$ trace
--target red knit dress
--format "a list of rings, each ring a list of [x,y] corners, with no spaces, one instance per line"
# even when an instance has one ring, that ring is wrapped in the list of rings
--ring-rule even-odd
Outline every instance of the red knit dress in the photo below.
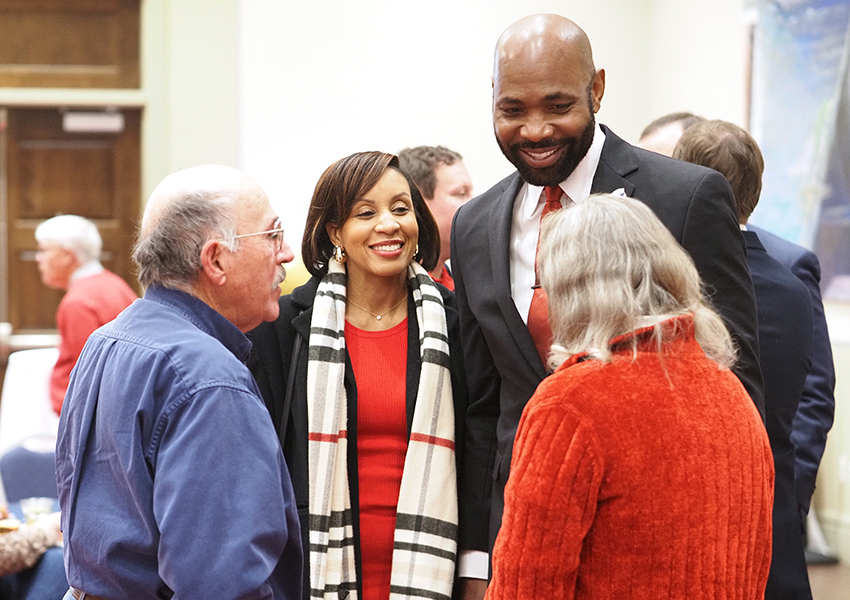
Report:
[[[346,322],[345,338],[357,386],[357,439],[360,540],[363,600],[387,600],[389,596],[394,533],[399,492],[407,447],[406,384],[407,356],[407,318],[398,325],[386,331],[367,331],[359,329]]]
[[[516,435],[511,474],[506,488],[504,516],[493,554],[493,579],[487,593],[487,600],[593,599],[763,599],[770,561],[773,464],[765,429],[753,404],[735,375],[711,362],[694,339],[690,317],[680,317],[689,334],[666,344],[660,353],[649,343],[640,347],[635,361],[630,350],[617,351],[611,363],[572,357],[540,385],[523,412]]]

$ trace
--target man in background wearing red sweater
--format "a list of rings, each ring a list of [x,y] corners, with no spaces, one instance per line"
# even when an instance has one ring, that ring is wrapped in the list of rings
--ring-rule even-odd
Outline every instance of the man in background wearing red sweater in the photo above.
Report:
[[[92,332],[113,319],[138,297],[123,279],[103,267],[99,261],[102,244],[101,237],[95,224],[85,218],[74,215],[61,215],[43,222],[36,228],[35,235],[39,248],[36,258],[43,283],[49,287],[67,290],[57,309],[57,326],[60,336],[59,355],[51,376],[50,389],[51,401],[56,414],[60,412],[71,373],[87,339]]]
[[[452,220],[458,208],[473,197],[472,184],[471,179],[460,154],[443,146],[420,146],[401,150],[398,154],[400,170],[412,179],[419,189],[438,225],[441,241],[440,257],[437,264],[431,272],[432,279],[453,291],[454,283],[448,262],[451,250],[450,240]]]

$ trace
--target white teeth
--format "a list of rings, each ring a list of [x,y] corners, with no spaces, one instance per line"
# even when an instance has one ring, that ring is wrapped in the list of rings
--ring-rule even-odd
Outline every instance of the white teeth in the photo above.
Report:
[[[538,159],[544,159],[550,156],[555,153],[559,149],[557,147],[546,150],[526,149],[525,150],[527,153],[532,155]]]
[[[398,250],[403,246],[399,243],[396,244],[372,246],[372,248],[377,251],[384,252],[389,252]]]

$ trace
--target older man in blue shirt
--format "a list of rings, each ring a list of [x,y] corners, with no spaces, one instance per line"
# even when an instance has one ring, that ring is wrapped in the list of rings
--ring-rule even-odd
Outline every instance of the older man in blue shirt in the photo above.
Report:
[[[243,333],[278,316],[279,285],[285,276],[282,264],[294,258],[276,216],[259,184],[235,169],[205,165],[174,173],[157,187],[147,205],[134,257],[147,292],[114,321],[95,332],[89,339],[72,376],[61,419],[57,450],[57,470],[70,600],[249,599],[297,600],[301,597],[302,552],[293,491],[274,428],[245,363],[251,344]]]

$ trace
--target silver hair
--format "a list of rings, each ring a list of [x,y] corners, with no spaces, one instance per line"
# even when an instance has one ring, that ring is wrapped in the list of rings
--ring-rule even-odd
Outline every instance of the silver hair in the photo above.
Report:
[[[219,192],[193,191],[174,199],[163,210],[145,237],[141,237],[134,248],[133,259],[137,265],[139,282],[146,288],[155,285],[191,292],[201,269],[201,251],[209,240],[220,239],[233,251],[238,250],[238,242],[232,238],[236,235],[236,221],[233,208],[233,200]]]
[[[595,195],[571,208],[559,211],[547,217],[542,226],[538,258],[539,277],[549,301],[549,318],[554,340],[549,360],[550,367],[556,367],[573,354],[587,351],[591,357],[607,362],[611,360],[610,339],[649,325],[655,325],[654,340],[659,347],[666,338],[679,333],[657,324],[663,319],[693,312],[695,337],[707,356],[723,367],[731,367],[735,360],[735,349],[727,329],[720,317],[708,304],[701,291],[699,274],[692,260],[651,210],[640,201],[607,195]]]
[[[73,252],[79,262],[83,264],[100,259],[102,247],[102,240],[97,227],[92,221],[77,215],[59,215],[41,223],[35,230],[35,239],[41,244],[52,245],[67,249]]]

